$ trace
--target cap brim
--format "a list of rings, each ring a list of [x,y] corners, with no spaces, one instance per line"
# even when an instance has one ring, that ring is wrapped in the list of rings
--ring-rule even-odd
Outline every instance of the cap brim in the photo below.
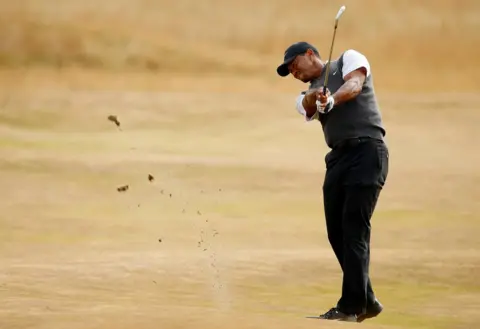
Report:
[[[290,73],[288,66],[295,58],[297,56],[293,56],[293,57],[286,60],[280,65],[277,68],[277,72],[280,76],[285,77],[289,75]]]

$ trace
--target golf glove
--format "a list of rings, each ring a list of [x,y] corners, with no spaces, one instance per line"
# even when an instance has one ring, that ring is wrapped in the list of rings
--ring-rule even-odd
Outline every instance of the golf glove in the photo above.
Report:
[[[317,109],[318,112],[324,114],[328,113],[333,107],[334,105],[334,100],[333,96],[329,96],[327,100],[327,102],[323,107],[319,100],[316,101]]]

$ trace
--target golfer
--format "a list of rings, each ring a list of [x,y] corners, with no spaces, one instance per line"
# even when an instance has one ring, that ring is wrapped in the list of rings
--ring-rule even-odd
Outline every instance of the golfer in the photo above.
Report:
[[[300,94],[296,102],[296,110],[308,121],[319,121],[322,126],[326,144],[331,149],[325,157],[326,173],[323,186],[324,208],[328,238],[343,271],[342,293],[337,305],[319,316],[323,319],[358,322],[377,316],[383,308],[380,302],[376,299],[369,276],[371,218],[381,191],[388,175],[389,153],[384,141],[385,131],[374,90],[370,65],[366,57],[357,51],[352,49],[343,52],[337,60],[331,61],[326,94],[323,94],[323,84],[326,72],[325,65],[315,47],[305,41],[292,44],[286,49],[283,63],[276,68],[279,75],[285,77],[290,74],[295,78],[305,83],[309,83],[309,90]],[[310,141],[311,146],[317,144]]]

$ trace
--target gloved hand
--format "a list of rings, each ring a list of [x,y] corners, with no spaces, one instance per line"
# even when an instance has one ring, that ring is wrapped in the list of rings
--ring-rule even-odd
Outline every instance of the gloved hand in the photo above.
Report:
[[[331,96],[330,92],[327,88],[325,95],[323,91],[319,93],[318,94],[316,102],[317,107],[317,111],[323,114],[327,113],[331,110],[332,110],[335,104],[335,100],[334,100],[333,96]]]

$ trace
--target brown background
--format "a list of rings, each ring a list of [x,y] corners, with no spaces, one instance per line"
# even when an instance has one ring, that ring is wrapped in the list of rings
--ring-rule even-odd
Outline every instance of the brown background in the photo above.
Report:
[[[319,124],[306,124],[293,108],[295,95],[306,86],[296,81],[277,77],[275,70],[287,45],[302,39],[316,44],[325,59],[328,55],[335,13],[342,4],[348,6],[337,31],[334,56],[351,47],[360,51],[370,59],[391,153],[389,178],[373,219],[371,280],[386,310],[379,318],[361,324],[367,328],[476,328],[480,319],[480,239],[480,187],[478,79],[480,8],[479,1],[251,1],[186,0],[166,1],[32,1],[0,2],[0,177],[3,187],[0,197],[0,328],[324,328],[353,326],[305,319],[331,308],[340,294],[341,274],[325,235],[321,193],[326,149]],[[119,130],[106,116],[117,115],[122,125]],[[128,184],[130,189],[120,194],[115,188]]]

